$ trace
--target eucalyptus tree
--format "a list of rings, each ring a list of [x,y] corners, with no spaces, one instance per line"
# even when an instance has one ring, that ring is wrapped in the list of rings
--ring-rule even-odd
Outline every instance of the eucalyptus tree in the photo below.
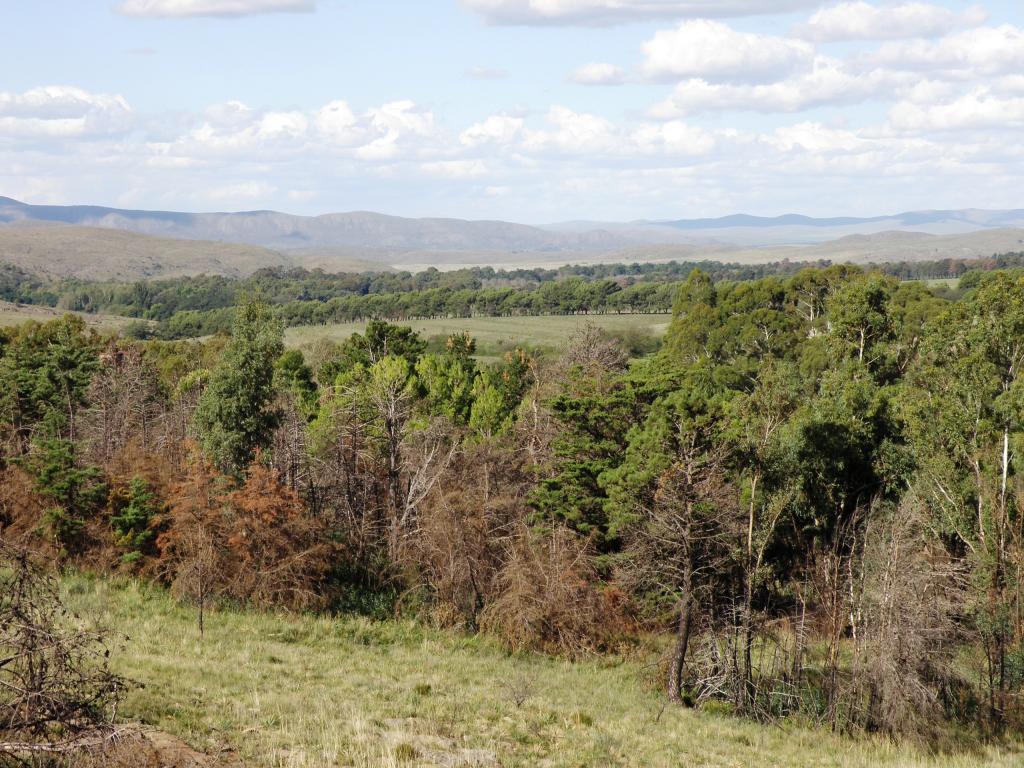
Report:
[[[998,273],[936,320],[921,345],[920,359],[910,370],[902,408],[916,449],[918,490],[930,508],[933,524],[954,556],[962,556],[971,564],[976,590],[973,612],[987,656],[990,714],[998,721],[1003,717],[1010,685],[1009,654],[1019,645],[1024,627],[1020,591],[1022,574],[1022,522],[1017,455],[1024,444],[1024,281]]]

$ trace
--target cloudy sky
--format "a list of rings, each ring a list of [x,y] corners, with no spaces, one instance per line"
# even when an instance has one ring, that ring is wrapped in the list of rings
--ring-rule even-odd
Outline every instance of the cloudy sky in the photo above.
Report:
[[[0,49],[0,194],[36,203],[90,203],[126,207],[196,210],[276,209],[306,214],[361,209],[404,215],[504,219],[534,223],[579,219],[620,220],[754,214],[866,215],[927,208],[1024,208],[1024,3],[1019,0],[914,0],[228,0],[21,0],[0,4],[5,43]]]

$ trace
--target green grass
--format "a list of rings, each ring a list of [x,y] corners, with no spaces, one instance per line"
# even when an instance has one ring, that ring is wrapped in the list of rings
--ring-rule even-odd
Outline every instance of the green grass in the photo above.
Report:
[[[421,320],[395,323],[410,326],[426,338],[468,331],[477,341],[478,347],[483,355],[498,355],[519,345],[528,344],[532,346],[556,348],[562,346],[575,331],[589,322],[611,331],[638,329],[657,335],[663,334],[671,318],[665,314],[613,314],[609,315],[566,316],[490,317]],[[321,338],[343,341],[356,332],[363,332],[366,323],[342,323],[329,325],[296,327],[287,329],[285,335],[286,343],[291,346],[301,346]]]
[[[651,664],[601,658],[575,663],[536,656],[509,656],[485,639],[426,629],[408,622],[374,622],[356,617],[332,618],[220,611],[208,616],[206,637],[199,639],[193,611],[179,605],[163,592],[133,581],[116,587],[107,581],[70,578],[63,583],[70,607],[88,623],[98,622],[127,637],[112,660],[116,670],[146,684],[130,694],[120,713],[180,736],[199,748],[215,751],[229,744],[251,765],[297,768],[320,766],[474,765],[563,768],[583,766],[759,766],[863,768],[868,766],[972,768],[1021,765],[1021,754],[996,751],[928,757],[917,750],[877,741],[853,741],[789,724],[777,727],[664,706]],[[516,692],[528,694],[518,707]]]

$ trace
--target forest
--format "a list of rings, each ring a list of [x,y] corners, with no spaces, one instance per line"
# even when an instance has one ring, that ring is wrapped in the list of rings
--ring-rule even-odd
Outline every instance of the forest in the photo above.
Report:
[[[231,331],[234,306],[247,297],[256,297],[273,307],[286,326],[316,325],[375,319],[408,321],[416,319],[628,313],[670,313],[678,286],[696,268],[715,282],[755,280],[773,276],[787,279],[809,266],[824,269],[832,265],[827,260],[809,264],[788,261],[763,264],[673,261],[661,264],[568,265],[557,269],[499,269],[478,267],[445,272],[433,268],[420,272],[379,272],[329,274],[317,269],[263,269],[244,279],[207,275],[125,283],[43,278],[11,265],[0,265],[0,299],[79,312],[120,315],[138,319],[124,333],[133,338],[184,339]],[[1024,266],[1024,253],[1011,253],[982,258],[886,263],[864,267],[905,280],[965,279],[968,287],[985,272]]]
[[[74,316],[4,330],[0,339],[0,531],[4,561],[0,616],[46,617],[20,568],[33,556],[60,570],[131,575],[162,586],[195,611],[197,633],[217,619],[216,606],[412,618],[431,625],[492,637],[509,649],[571,658],[627,654],[652,641],[660,651],[654,670],[667,705],[707,709],[770,723],[792,718],[846,734],[875,734],[934,745],[1015,738],[1024,722],[1024,471],[1024,275],[1014,270],[978,270],[951,297],[874,270],[829,265],[748,280],[717,280],[697,269],[673,286],[671,326],[657,353],[633,360],[617,340],[584,323],[558,355],[513,351],[492,365],[477,362],[473,338],[455,334],[436,352],[410,329],[378,318],[345,342],[284,349],[288,303],[243,299],[231,313],[231,331],[202,341],[103,337]],[[118,697],[119,685],[100,672],[54,681],[25,671],[52,652],[5,621],[1,634],[0,735],[59,740]]]

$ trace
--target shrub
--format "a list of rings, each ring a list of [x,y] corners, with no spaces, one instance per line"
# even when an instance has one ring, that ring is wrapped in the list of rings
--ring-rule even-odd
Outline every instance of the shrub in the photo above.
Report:
[[[511,648],[565,653],[575,656],[599,650],[609,644],[611,629],[619,624],[618,618],[605,613],[606,604],[601,597],[597,575],[590,561],[589,542],[563,527],[547,531],[538,531],[522,525],[511,540],[504,565],[498,575],[499,594],[484,610],[481,620],[482,628],[496,635]]]

